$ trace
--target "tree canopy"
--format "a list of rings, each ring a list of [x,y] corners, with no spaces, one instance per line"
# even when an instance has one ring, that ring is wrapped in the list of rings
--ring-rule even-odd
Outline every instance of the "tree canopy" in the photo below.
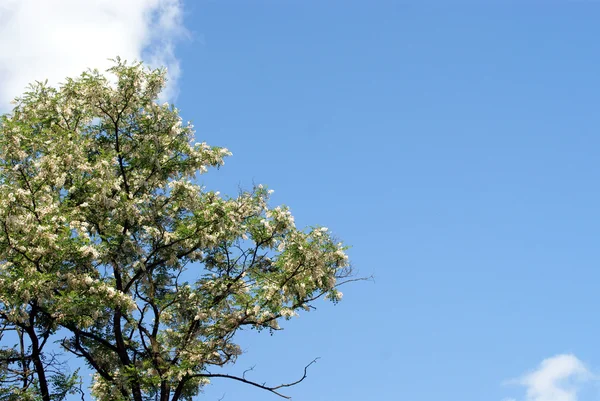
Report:
[[[219,368],[235,362],[241,351],[234,334],[244,328],[278,330],[280,320],[291,318],[323,296],[337,302],[341,297],[338,286],[349,279],[351,272],[344,244],[335,240],[325,227],[297,228],[287,206],[269,207],[269,190],[261,185],[228,198],[199,185],[198,175],[223,165],[223,159],[231,154],[227,149],[194,142],[195,131],[190,123],[184,124],[176,107],[156,101],[165,83],[165,71],[117,61],[105,75],[93,69],[54,88],[44,83],[33,84],[28,92],[14,102],[14,110],[0,118],[0,400],[61,401],[71,394],[89,392],[79,387],[81,373],[64,369],[64,353],[83,360],[93,374],[89,395],[100,401],[191,400],[215,377],[241,381],[280,395],[284,385],[271,386],[222,372]]]

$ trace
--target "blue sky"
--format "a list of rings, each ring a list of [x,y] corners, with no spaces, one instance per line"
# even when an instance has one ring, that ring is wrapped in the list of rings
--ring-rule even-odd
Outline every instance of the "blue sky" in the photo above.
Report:
[[[394,1],[216,1],[167,1],[179,14],[176,24],[142,25],[133,33],[122,27],[124,35],[142,32],[144,38],[122,51],[171,65],[174,73],[171,98],[186,118],[194,121],[198,139],[229,148],[234,154],[222,169],[205,176],[205,185],[228,194],[260,182],[275,190],[272,202],[289,204],[299,225],[323,224],[351,246],[350,256],[359,275],[375,277],[374,282],[357,282],[344,288],[344,301],[336,306],[326,304],[285,324],[285,330],[273,334],[248,332],[239,337],[246,354],[229,371],[237,374],[254,365],[250,378],[271,383],[296,379],[311,359],[321,357],[302,384],[287,391],[295,400],[528,401],[590,401],[600,399],[597,376],[600,371],[598,300],[600,215],[599,166],[600,40],[600,3],[591,1],[455,2],[451,5]],[[199,399],[232,401],[277,400],[275,396],[236,383],[215,381]],[[122,43],[99,43],[101,51],[84,53],[86,62],[112,57]],[[13,65],[0,57],[0,80],[17,77],[5,65]],[[72,63],[51,70],[62,78],[78,65]],[[12,14],[15,30],[27,23]],[[68,52],[64,43],[55,45],[57,51]]]
[[[599,365],[598,272],[599,201],[598,128],[600,30],[597,20],[600,4],[567,2],[542,5],[463,4],[443,7],[395,2],[330,2],[205,2],[187,6],[186,25],[198,39],[179,46],[183,74],[178,102],[185,115],[195,120],[199,135],[213,143],[226,145],[235,153],[214,181],[215,186],[264,182],[275,190],[274,202],[289,203],[301,224],[324,223],[352,246],[352,261],[362,275],[375,275],[375,282],[347,286],[343,303],[306,315],[273,337],[248,336],[248,355],[240,361],[240,367],[258,362],[255,377],[291,377],[313,356],[323,356],[306,382],[289,393],[301,400],[403,399],[417,401],[475,401],[525,397],[523,387],[502,383],[537,368],[542,359],[573,353],[592,370]],[[226,399],[264,400],[266,395],[242,387],[216,386],[206,395],[227,392]],[[579,398],[584,401],[598,399],[600,394],[588,382]]]

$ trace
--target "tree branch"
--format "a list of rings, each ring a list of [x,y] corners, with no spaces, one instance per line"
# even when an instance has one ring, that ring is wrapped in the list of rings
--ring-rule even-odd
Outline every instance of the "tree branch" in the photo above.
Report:
[[[317,357],[307,365],[304,368],[304,372],[301,378],[293,382],[281,384],[276,386],[267,386],[264,382],[263,384],[249,380],[245,378],[245,373],[249,370],[245,370],[242,377],[232,375],[224,374],[213,374],[209,373],[203,374],[198,374],[190,376],[190,378],[196,377],[217,378],[225,378],[234,380],[242,382],[267,391],[275,394],[283,398],[288,399],[292,398],[283,394],[278,391],[279,389],[284,388],[290,387],[298,384],[307,378],[308,369],[312,364],[316,363],[319,358]]]

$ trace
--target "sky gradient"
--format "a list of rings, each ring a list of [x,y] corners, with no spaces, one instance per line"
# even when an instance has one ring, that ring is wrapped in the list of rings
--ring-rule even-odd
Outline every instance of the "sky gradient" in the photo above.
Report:
[[[239,341],[246,353],[228,372],[239,373],[254,365],[250,378],[272,384],[301,377],[303,366],[318,356],[305,381],[287,392],[296,400],[319,401],[405,400],[416,401],[592,401],[600,399],[600,362],[598,305],[600,216],[599,165],[600,44],[599,1],[452,2],[453,6],[403,1],[135,1],[156,14],[151,18],[135,9],[123,11],[120,36],[133,39],[121,56],[174,65],[170,99],[196,127],[198,139],[233,151],[224,167],[203,177],[208,188],[231,194],[260,182],[275,190],[271,202],[289,204],[299,226],[323,224],[351,246],[350,257],[360,276],[374,276],[374,282],[358,282],[343,288],[344,300],[335,306],[323,302],[318,309],[284,324],[281,333],[243,333]],[[36,6],[16,13],[15,1],[0,0],[0,21],[13,21],[0,28],[0,51],[37,41],[35,32],[23,33],[28,13],[36,13]],[[277,400],[275,396],[236,383],[215,381],[198,400],[250,401]],[[123,47],[97,38],[80,56],[89,64],[101,63]],[[0,83],[13,80],[23,58],[0,57]],[[73,64],[55,62],[48,77],[72,75]],[[62,23],[61,29],[82,38],[86,25]],[[30,60],[41,66],[48,52],[31,50]],[[56,52],[78,52],[66,42],[51,43]],[[103,7],[121,11],[119,2],[105,1]],[[20,94],[7,92],[0,89],[1,101]],[[55,29],[51,17],[39,31]],[[60,1],[65,10],[75,11],[69,1]],[[162,37],[151,33],[162,26]]]

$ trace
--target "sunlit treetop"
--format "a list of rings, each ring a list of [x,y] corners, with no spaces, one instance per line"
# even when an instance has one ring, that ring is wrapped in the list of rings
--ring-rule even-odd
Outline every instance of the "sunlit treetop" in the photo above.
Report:
[[[39,82],[15,102],[13,111],[0,119],[0,337],[0,399],[61,400],[69,392],[86,391],[77,388],[78,373],[54,368],[61,364],[59,356],[50,362],[47,344],[58,341],[64,352],[82,358],[94,374],[91,393],[98,401],[192,399],[213,376],[242,381],[280,395],[281,386],[270,386],[213,370],[234,362],[241,351],[233,335],[242,328],[278,330],[280,319],[289,319],[323,296],[337,302],[342,296],[337,287],[351,276],[345,245],[333,239],[326,227],[298,229],[287,206],[269,207],[269,190],[260,185],[231,198],[206,190],[197,183],[197,176],[222,165],[225,157],[232,155],[227,149],[194,142],[193,126],[183,123],[176,107],[156,102],[165,82],[165,72],[117,60],[106,76],[92,70],[55,88]]]

